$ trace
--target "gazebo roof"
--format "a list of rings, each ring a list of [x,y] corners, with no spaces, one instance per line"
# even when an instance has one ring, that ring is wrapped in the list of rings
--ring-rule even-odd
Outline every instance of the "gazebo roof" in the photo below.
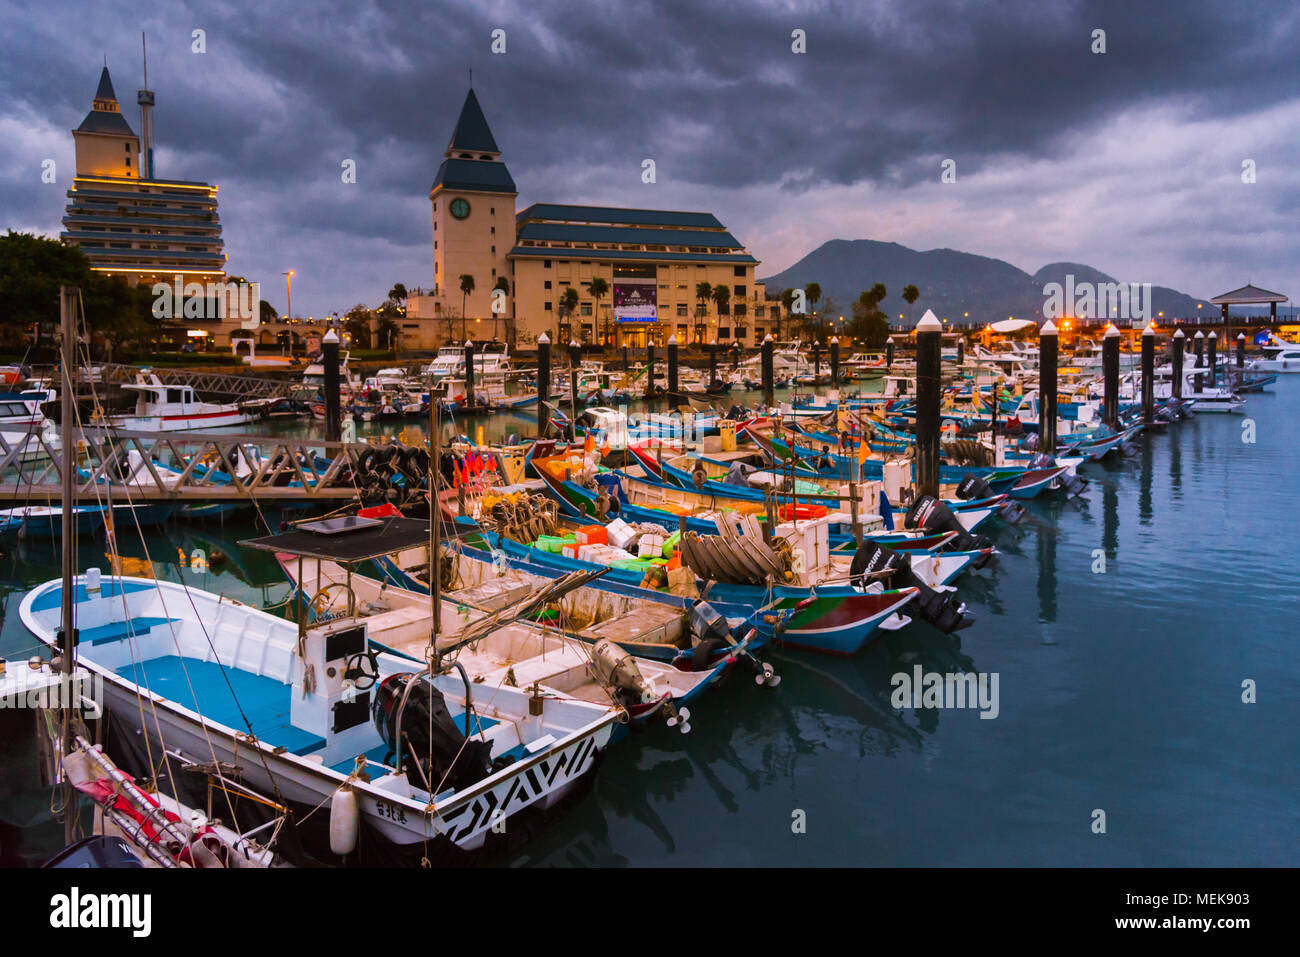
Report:
[[[1218,305],[1271,303],[1276,302],[1280,303],[1289,301],[1289,297],[1257,287],[1250,284],[1212,298],[1211,302]]]

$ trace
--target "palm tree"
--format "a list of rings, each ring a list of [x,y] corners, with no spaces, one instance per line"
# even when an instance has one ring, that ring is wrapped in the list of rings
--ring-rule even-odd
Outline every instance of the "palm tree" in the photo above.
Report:
[[[722,315],[728,311],[731,292],[730,287],[724,284],[719,284],[713,287],[711,294],[712,298],[715,303],[720,324]]]
[[[573,312],[578,307],[579,293],[573,287],[567,287],[558,300],[558,313],[564,318],[566,328]],[[558,344],[564,348],[573,337],[571,330],[566,337],[557,337],[565,340]]]
[[[387,298],[403,305],[408,297],[408,293],[406,288],[403,283],[398,282],[392,287],[388,293]]]
[[[911,323],[911,307],[919,297],[919,289],[913,284],[906,285],[902,292],[902,297],[908,305],[908,316],[909,326]]]
[[[792,288],[786,288],[781,295],[781,301],[784,313],[787,318],[791,316],[791,312],[795,297],[795,290]],[[780,317],[778,316],[777,328],[775,339],[779,341],[781,337]]]
[[[595,317],[598,330],[601,318],[600,307],[600,300],[609,293],[608,281],[601,277],[594,277],[589,286],[589,292],[595,302]],[[605,334],[601,337],[604,341],[604,345],[609,346],[609,335],[608,323],[605,323]]]
[[[474,277],[470,274],[466,273],[459,276],[459,287],[462,292],[462,342],[468,340],[466,321],[466,304],[467,296],[475,290],[475,282]]]
[[[816,307],[822,296],[822,290],[818,282],[812,282],[805,285],[805,293],[808,304],[811,309],[811,316],[813,320],[813,327],[817,325],[816,320],[817,312]]]
[[[504,276],[499,276],[493,286],[493,291],[504,291],[508,296],[510,289],[510,281]],[[495,308],[493,310],[493,337],[494,341],[498,341],[498,328],[497,324],[499,315]]]
[[[699,281],[696,286],[695,292],[697,299],[696,320],[696,338],[702,338],[704,322],[707,315],[708,304],[713,298],[713,287],[708,281]]]

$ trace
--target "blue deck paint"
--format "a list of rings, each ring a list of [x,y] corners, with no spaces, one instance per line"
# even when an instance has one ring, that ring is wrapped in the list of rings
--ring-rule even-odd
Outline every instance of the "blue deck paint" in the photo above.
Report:
[[[166,655],[117,668],[117,674],[209,719],[245,733],[250,726],[258,739],[272,746],[283,747],[301,756],[324,747],[324,739],[290,725],[291,686],[274,679],[187,656]]]
[[[132,636],[141,636],[154,627],[160,625],[178,622],[179,619],[143,616],[124,621],[110,622],[103,625],[79,630],[79,637],[81,642],[93,645],[105,644]]]
[[[132,593],[154,588],[154,583],[128,581],[121,584],[120,590],[117,582],[104,579],[99,597],[115,597],[123,593]],[[34,612],[52,610],[60,607],[62,599],[62,587],[57,585],[34,600],[31,607]],[[74,605],[88,601],[85,585],[78,582],[74,587]]]

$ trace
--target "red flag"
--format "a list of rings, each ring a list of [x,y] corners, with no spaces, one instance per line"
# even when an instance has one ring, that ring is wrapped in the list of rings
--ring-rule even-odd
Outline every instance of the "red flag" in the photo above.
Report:
[[[607,436],[600,449],[600,453],[602,458],[609,455],[611,450]]]
[[[586,454],[590,454],[596,450],[596,445],[594,436],[588,431],[584,446],[584,451]]]

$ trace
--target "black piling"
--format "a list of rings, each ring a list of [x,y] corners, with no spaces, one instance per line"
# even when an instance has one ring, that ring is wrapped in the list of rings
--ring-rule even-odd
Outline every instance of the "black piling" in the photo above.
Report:
[[[675,404],[680,402],[679,385],[679,345],[675,335],[669,338],[667,345],[667,389],[671,403]]]
[[[833,388],[838,387],[840,374],[840,345],[838,337],[833,337],[830,341],[830,366],[831,384]]]
[[[550,415],[549,407],[551,374],[550,355],[551,342],[549,338],[544,331],[538,340],[538,360],[537,383],[538,398],[537,411],[537,429],[539,438],[545,435]]]
[[[466,408],[473,409],[475,405],[475,347],[472,340],[467,339],[464,348],[465,385]]]
[[[645,388],[645,397],[648,399],[654,399],[654,383],[655,347],[654,342],[650,341],[647,345],[647,378]]]
[[[1186,338],[1182,330],[1178,329],[1174,334],[1171,353],[1173,379],[1172,380],[1172,394],[1176,399],[1181,399],[1183,394],[1183,364]]]
[[[1239,370],[1244,368],[1245,362],[1246,338],[1245,333],[1239,333],[1236,342],[1236,365]]]
[[[1040,329],[1040,356],[1039,360],[1040,400],[1039,430],[1042,452],[1054,457],[1057,444],[1058,374],[1059,356],[1059,333],[1050,318]]]
[[[814,379],[815,380],[820,379],[821,344],[815,340],[813,344]]]
[[[1207,342],[1207,361],[1209,372],[1209,384],[1211,388],[1217,386],[1217,333],[1212,331],[1208,337]]]
[[[1104,422],[1112,428],[1118,428],[1118,388],[1120,332],[1112,325],[1108,327],[1103,342]]]
[[[964,350],[965,338],[963,333],[957,340],[957,365],[960,366],[964,365]]]
[[[894,359],[894,341],[892,336],[887,339],[886,348],[886,364],[888,369],[892,370],[892,366]]]
[[[340,401],[340,377],[339,360],[340,354],[338,334],[331,328],[325,335],[322,341],[322,358],[324,369],[324,400],[326,415],[326,441],[339,441],[341,434]]]
[[[576,437],[576,412],[578,389],[578,377],[581,360],[581,346],[574,340],[570,341],[569,348],[570,387],[570,419],[572,436]]]
[[[916,411],[916,476],[917,494],[939,496],[939,416],[942,385],[941,374],[942,325],[932,317],[925,317],[916,325],[916,368],[917,388]]]
[[[716,390],[719,384],[717,369],[717,357],[718,345],[715,339],[709,342],[709,368],[710,372],[709,381],[709,387]]]
[[[1144,424],[1150,426],[1154,421],[1154,356],[1155,334],[1149,323],[1144,330],[1141,337],[1142,412]]]

